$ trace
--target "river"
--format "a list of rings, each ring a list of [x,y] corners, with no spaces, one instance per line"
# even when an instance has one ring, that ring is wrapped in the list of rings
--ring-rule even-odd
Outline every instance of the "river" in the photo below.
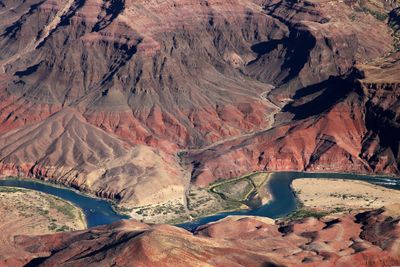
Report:
[[[6,186],[30,189],[53,195],[70,202],[83,210],[88,227],[92,227],[107,224],[118,221],[122,219],[128,219],[128,216],[118,214],[112,207],[112,203],[108,201],[91,197],[70,189],[59,186],[28,179],[15,179],[7,178],[9,179],[0,180],[0,186]]]
[[[230,215],[244,215],[261,216],[273,218],[277,218],[285,216],[294,211],[297,207],[297,201],[291,188],[291,183],[294,179],[303,178],[315,178],[338,179],[359,180],[382,186],[388,188],[400,190],[400,179],[387,177],[337,173],[314,173],[292,172],[277,172],[272,174],[267,184],[272,200],[265,205],[253,210],[242,210],[231,212],[226,212],[201,218],[195,221],[177,225],[191,231],[201,225],[218,220]],[[89,197],[72,190],[54,185],[37,182],[33,180],[13,179],[0,180],[0,186],[10,186],[31,189],[53,195],[69,201],[82,209],[86,217],[88,227],[92,227],[111,223],[123,219],[130,218],[127,216],[119,214],[113,210],[111,202],[95,198]]]
[[[292,192],[291,184],[294,179],[305,178],[317,178],[336,179],[359,180],[382,186],[388,188],[400,190],[400,179],[387,177],[351,174],[337,173],[315,173],[293,172],[277,172],[272,174],[267,184],[272,200],[266,204],[256,209],[250,210],[242,210],[217,214],[212,216],[204,217],[196,221],[180,224],[179,226],[191,231],[201,225],[218,220],[230,215],[243,215],[260,216],[274,218],[283,217],[293,212],[297,207],[297,201],[293,191]]]

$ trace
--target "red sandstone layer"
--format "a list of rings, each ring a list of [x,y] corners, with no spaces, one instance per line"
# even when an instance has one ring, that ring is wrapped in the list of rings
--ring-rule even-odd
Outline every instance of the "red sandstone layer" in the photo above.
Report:
[[[320,219],[309,218],[298,221],[276,224],[270,219],[258,217],[229,217],[223,220],[199,227],[194,234],[173,226],[161,225],[148,225],[133,221],[123,221],[106,226],[70,233],[64,233],[41,236],[17,236],[11,245],[20,252],[19,256],[10,257],[0,255],[0,263],[10,266],[21,266],[28,263],[37,266],[177,266],[326,266],[394,266],[400,264],[400,231],[399,218],[382,209],[358,214],[345,215]]]
[[[219,178],[229,178],[257,170],[301,170],[342,171],[399,174],[398,93],[397,58],[385,59],[373,65],[391,76],[380,78],[366,70],[364,76],[354,69],[355,65],[362,70],[373,63],[365,63],[393,51],[391,30],[386,23],[365,12],[356,12],[363,3],[345,2],[237,1],[105,1],[79,0],[57,1],[16,1],[4,0],[1,5],[0,40],[0,62],[3,73],[0,79],[0,174],[39,177],[56,180],[99,195],[137,204],[174,199],[182,202],[190,181],[203,186]],[[388,12],[392,6],[385,2],[378,12]]]

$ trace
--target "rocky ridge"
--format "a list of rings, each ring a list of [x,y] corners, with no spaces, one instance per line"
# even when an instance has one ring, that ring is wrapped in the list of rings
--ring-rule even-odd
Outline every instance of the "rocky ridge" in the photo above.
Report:
[[[20,252],[20,256],[4,259],[2,263],[14,266],[72,266],[184,266],[322,266],[354,266],[355,261],[360,266],[391,266],[400,264],[399,243],[400,238],[399,217],[392,213],[397,207],[389,208],[318,219],[311,218],[275,224],[272,219],[256,217],[229,217],[220,221],[199,227],[194,234],[176,227],[164,225],[148,225],[134,221],[123,221],[109,225],[81,231],[40,236],[16,236],[13,246]]]
[[[184,194],[190,185],[204,186],[217,179],[234,177],[258,170],[311,170],[398,174],[399,140],[383,130],[398,131],[398,80],[380,81],[364,69],[375,64],[385,72],[390,70],[381,66],[392,63],[394,71],[399,63],[393,57],[384,59],[394,49],[392,29],[371,10],[367,12],[361,2],[232,0],[228,1],[123,1],[62,0],[52,1],[3,1],[0,10],[3,19],[0,23],[0,62],[3,72],[0,78],[0,170],[3,175],[30,176],[53,180],[131,205],[144,205],[171,200],[185,203]],[[378,11],[387,13],[396,6],[395,2],[385,3]]]

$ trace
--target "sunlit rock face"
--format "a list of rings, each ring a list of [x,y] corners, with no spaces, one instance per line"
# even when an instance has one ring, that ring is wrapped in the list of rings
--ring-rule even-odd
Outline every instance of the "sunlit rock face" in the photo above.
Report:
[[[395,72],[398,65],[395,55],[382,61],[375,61],[394,49],[391,29],[386,23],[365,12],[356,12],[359,3],[308,2],[244,0],[218,1],[96,1],[92,0],[16,1],[2,1],[0,7],[2,19],[0,23],[0,170],[3,175],[31,176],[55,180],[101,196],[116,199],[130,205],[144,205],[173,200],[184,202],[184,192],[190,182],[203,186],[219,178],[230,178],[257,170],[302,170],[398,173],[399,144],[398,133],[398,79],[397,75],[377,77],[376,70]],[[382,13],[390,10],[392,4],[384,2]]]
[[[229,217],[217,222],[199,227],[194,234],[173,226],[161,225],[148,225],[134,221],[122,221],[114,224],[76,232],[55,234],[42,236],[17,236],[11,246],[21,253],[12,257],[2,257],[0,263],[12,264],[17,267],[25,264],[37,266],[111,266],[115,265],[124,266],[264,266],[348,266],[356,264],[360,266],[392,266],[400,264],[399,246],[400,230],[397,216],[389,210],[380,209],[378,210],[319,219],[311,218],[278,224],[272,220],[259,217]],[[393,206],[392,211],[397,209]]]

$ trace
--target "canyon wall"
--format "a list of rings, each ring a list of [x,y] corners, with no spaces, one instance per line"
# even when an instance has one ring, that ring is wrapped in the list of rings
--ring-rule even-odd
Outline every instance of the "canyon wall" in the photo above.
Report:
[[[16,1],[2,0],[0,7],[2,18],[0,25],[0,168],[2,175],[28,176],[57,181],[85,191],[133,205],[144,205],[172,200],[184,203],[184,194],[191,182],[202,187],[217,179],[233,177],[257,170],[309,170],[399,174],[399,144],[398,131],[398,78],[394,73],[390,81],[378,78],[364,69],[379,68],[385,73],[398,65],[396,54],[387,57],[394,50],[393,19],[388,23],[370,12],[361,11],[359,2],[234,0],[226,1],[132,1],[126,0],[104,1],[82,0]],[[380,12],[389,13],[396,3],[385,3]]]

